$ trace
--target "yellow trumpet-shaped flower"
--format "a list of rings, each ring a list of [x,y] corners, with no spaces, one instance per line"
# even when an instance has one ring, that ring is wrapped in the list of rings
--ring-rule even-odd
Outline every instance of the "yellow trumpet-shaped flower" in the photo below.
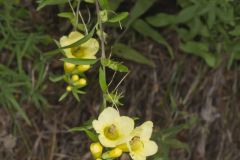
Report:
[[[133,131],[134,127],[134,123],[133,119],[130,118],[125,116],[120,116],[119,112],[115,109],[111,107],[107,107],[109,108],[104,109],[102,113],[99,115],[98,120],[94,120],[92,123],[93,127],[99,135],[98,138],[102,145],[106,147],[114,147],[125,142],[130,140],[130,133]]]
[[[93,38],[90,38],[88,41],[78,46],[73,47],[71,48],[67,48],[63,49],[67,58],[73,58],[90,59],[96,59],[96,56],[95,56],[99,49],[99,44],[97,40]],[[72,44],[76,42],[84,37],[84,35],[76,31],[72,31],[68,36],[64,36],[60,38],[60,43],[61,47],[64,47]]]
[[[130,141],[128,143],[129,150],[130,152],[130,156],[131,156],[133,160],[146,160],[146,157],[149,156],[153,155],[157,152],[158,148],[157,144],[153,141],[150,140],[150,139],[152,132],[153,124],[151,121],[147,121],[140,126],[135,128],[131,135],[132,135],[132,137]]]

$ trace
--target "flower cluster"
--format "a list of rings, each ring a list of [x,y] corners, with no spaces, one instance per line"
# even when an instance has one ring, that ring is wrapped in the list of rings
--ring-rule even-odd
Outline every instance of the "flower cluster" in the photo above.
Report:
[[[109,108],[104,109],[102,113],[99,115],[98,119],[92,122],[93,127],[98,134],[99,143],[91,143],[90,150],[94,158],[98,160],[105,159],[112,159],[117,158],[121,156],[123,152],[129,152],[129,153],[133,160],[145,160],[147,156],[153,155],[157,152],[158,148],[157,144],[153,141],[150,140],[152,133],[153,123],[150,121],[148,121],[139,126],[134,129],[134,120],[129,117],[125,116],[120,116],[119,112],[115,109],[111,107],[107,107]],[[109,149],[103,154],[103,146]]]
[[[63,49],[66,58],[70,58],[89,59],[96,59],[96,56],[95,56],[99,49],[99,44],[97,40],[91,37],[88,41],[80,45],[73,47]],[[66,80],[69,85],[68,85],[66,89],[67,91],[71,91],[73,86],[74,87],[80,88],[86,86],[87,82],[87,81],[83,73],[90,69],[91,65],[76,65],[71,63],[65,62],[64,63],[64,70],[66,74],[70,75],[70,80]],[[60,38],[60,45],[61,47],[65,47],[75,43],[84,37],[84,35],[76,31],[72,31],[68,36],[64,36]]]

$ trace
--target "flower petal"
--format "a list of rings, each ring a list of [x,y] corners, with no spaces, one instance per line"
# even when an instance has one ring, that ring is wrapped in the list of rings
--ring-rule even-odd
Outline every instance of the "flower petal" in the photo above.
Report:
[[[118,111],[112,107],[107,107],[109,108],[104,109],[100,115],[99,114],[98,121],[104,122],[102,123],[107,123],[115,121],[113,120],[116,119],[120,117],[120,115]]]
[[[102,131],[103,126],[104,127],[102,123],[101,122],[97,120],[93,120],[92,125],[95,130],[97,133],[101,133]]]
[[[141,154],[134,153],[130,153],[131,158],[134,160],[146,160],[146,156],[145,156]]]
[[[152,131],[153,125],[152,121],[148,121],[144,122],[141,126],[135,128],[132,134],[132,136],[138,136],[143,140],[149,140],[152,134]]]
[[[117,124],[118,128],[119,128],[123,135],[130,135],[131,131],[132,132],[134,128],[134,120],[132,118],[125,116],[121,116],[118,121]]]
[[[98,137],[101,144],[106,147],[114,147],[118,145],[120,144],[116,143],[116,141],[112,141],[106,138],[104,135],[100,134]]]
[[[158,148],[157,144],[153,141],[145,141],[144,144],[144,153],[146,156],[150,156],[155,154],[158,150]]]
[[[97,40],[93,38],[89,39],[88,41],[81,45],[84,49],[84,57],[88,58],[90,55],[90,57],[93,56],[98,52],[99,48],[99,44]]]
[[[70,33],[68,37],[66,36],[61,37],[60,39],[60,43],[61,47],[64,47],[72,44],[84,37],[81,33],[74,31]]]

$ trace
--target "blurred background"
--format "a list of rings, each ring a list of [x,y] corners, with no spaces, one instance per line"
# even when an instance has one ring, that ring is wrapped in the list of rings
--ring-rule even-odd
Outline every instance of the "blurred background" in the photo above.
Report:
[[[107,42],[107,54],[112,53],[112,58],[123,62],[131,71],[119,87],[124,97],[120,100],[123,105],[119,109],[121,114],[140,118],[136,121],[137,125],[146,120],[152,120],[154,124],[154,132],[153,139],[159,144],[159,152],[154,156],[147,159],[160,160],[240,160],[240,97],[239,88],[240,68],[239,64],[240,54],[240,13],[239,15],[240,1],[235,0],[109,0],[110,9],[117,12],[129,11],[129,17],[122,22],[122,30],[118,25],[104,24],[105,31],[108,35]],[[59,53],[51,56],[44,56],[46,52],[57,48],[52,39],[58,39],[72,31],[71,16],[62,15],[58,13],[71,10],[67,0],[56,1],[52,0],[0,0],[0,160],[88,160],[92,159],[88,149],[91,142],[83,132],[69,132],[68,129],[82,125],[91,118],[96,118],[102,101],[102,94],[98,82],[98,70],[95,66],[87,72],[88,84],[84,89],[87,93],[80,96],[80,103],[71,94],[59,103],[59,97],[65,92],[66,84],[62,81],[52,82],[50,76],[63,74],[63,64],[59,59],[63,56]],[[95,5],[85,1],[81,3],[80,9],[84,18],[96,17]],[[107,69],[107,80],[110,81],[114,72]],[[117,74],[115,87],[122,78],[123,74]],[[128,156],[123,156],[120,160],[129,160]]]

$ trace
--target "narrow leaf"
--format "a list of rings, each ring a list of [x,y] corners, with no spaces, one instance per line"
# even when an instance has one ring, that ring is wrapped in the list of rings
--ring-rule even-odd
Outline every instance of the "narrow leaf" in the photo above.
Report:
[[[112,22],[113,23],[118,22],[128,17],[129,13],[128,15],[128,12],[123,12],[119,13],[115,16],[108,20],[108,22]]]
[[[99,60],[97,59],[87,59],[73,58],[61,58],[63,59],[59,59],[61,60],[65,62],[66,62],[78,65],[89,65],[94,64]]]
[[[174,58],[173,52],[171,47],[158,31],[157,31],[151,27],[145,22],[143,20],[139,19],[134,22],[132,26],[133,26],[133,28],[141,34],[145,36],[147,36],[151,38],[160,44],[164,45],[168,50],[169,54],[170,54],[171,58]]]
[[[99,71],[99,83],[101,88],[103,92],[106,92],[107,90],[107,86],[105,74],[102,68],[100,66]]]
[[[118,62],[108,59],[102,59],[101,61],[102,65],[107,67],[113,70],[120,72],[128,72],[128,68],[124,65]]]
[[[154,67],[155,66],[154,62],[150,60],[137,51],[125,45],[125,44],[118,43],[113,46],[113,54],[114,54],[125,59],[133,61],[139,63],[148,65],[152,67]]]

